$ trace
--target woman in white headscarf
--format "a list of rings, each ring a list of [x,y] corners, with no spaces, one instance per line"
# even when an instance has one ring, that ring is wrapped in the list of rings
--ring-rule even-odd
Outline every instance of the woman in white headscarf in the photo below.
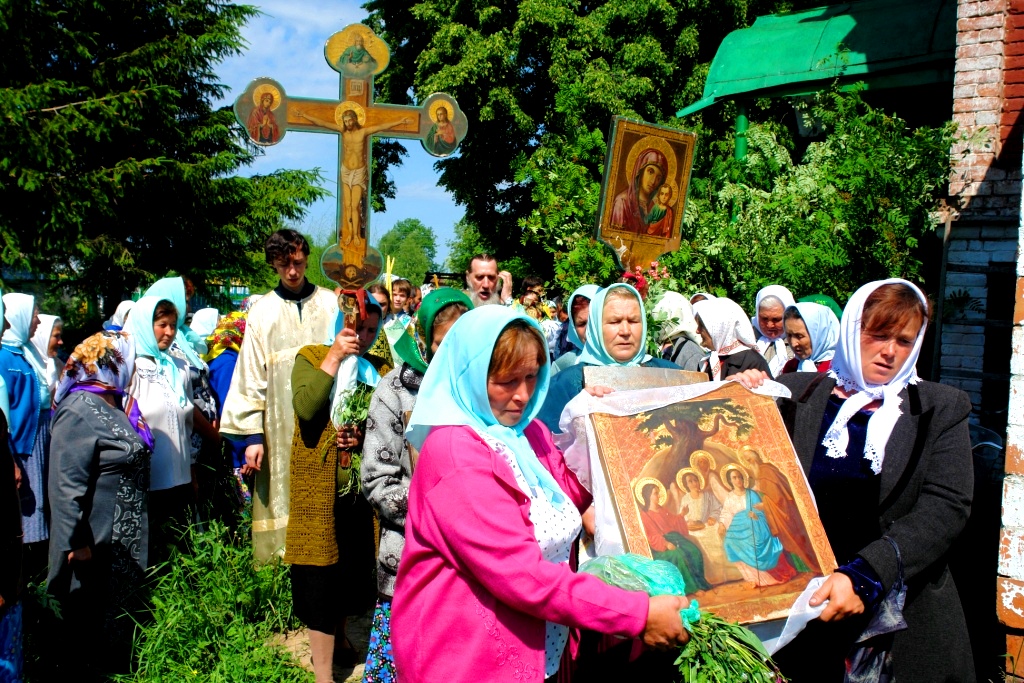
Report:
[[[762,356],[756,351],[754,331],[746,315],[736,302],[723,297],[710,300],[698,301],[693,307],[699,333],[705,347],[711,351],[701,362],[699,370],[707,373],[711,381],[724,380],[737,373],[750,369],[763,371],[771,375],[768,365]]]
[[[122,330],[129,315],[135,303],[133,300],[125,300],[120,302],[111,318],[103,323],[103,330],[114,332]]]
[[[214,308],[203,308],[195,313],[189,326],[196,336],[205,343],[205,339],[210,336],[217,327],[220,317],[219,311]],[[206,354],[208,350],[204,350],[202,354]]]
[[[660,321],[660,327],[658,331],[658,341],[664,348],[662,358],[673,363],[684,370],[697,371],[701,360],[705,354],[697,328],[692,305],[683,295],[672,291],[666,291],[653,308],[653,318]]]
[[[800,302],[787,308],[784,315],[784,324],[787,340],[795,356],[782,368],[782,374],[793,372],[825,372],[830,369],[840,331],[840,322],[833,311],[825,305],[808,302]]]
[[[792,373],[778,380],[792,390],[792,399],[779,399],[779,407],[816,500],[822,524],[840,567],[811,598],[811,607],[825,605],[822,614],[774,657],[790,681],[824,683],[844,680],[846,655],[866,628],[896,631],[890,649],[895,679],[902,683],[975,680],[971,648],[959,597],[947,565],[950,548],[967,521],[974,487],[968,420],[972,405],[964,391],[919,379],[915,369],[930,312],[927,299],[917,287],[901,279],[892,279],[866,284],[855,293],[844,310],[835,358],[828,373]],[[907,627],[900,631],[896,618],[901,611]],[[902,581],[907,590],[902,604],[898,591]]]
[[[755,317],[750,320],[758,336],[756,344],[758,352],[762,354],[768,363],[770,371],[774,377],[780,375],[785,364],[795,356],[787,343],[783,323],[785,309],[795,304],[794,297],[788,289],[780,285],[771,285],[761,289],[756,296]]]
[[[9,437],[12,453],[21,475],[19,490],[22,507],[22,522],[25,544],[47,541],[49,534],[45,512],[46,504],[46,477],[50,435],[49,431],[51,396],[44,358],[29,341],[39,325],[38,310],[33,296],[17,293],[3,295],[5,318],[9,326],[4,332],[0,352],[0,372],[8,389],[10,406]]]
[[[40,323],[31,338],[32,343],[40,357],[45,359],[45,367],[48,387],[51,393],[55,390],[62,363],[56,360],[59,348],[63,345],[62,337],[63,323],[59,316],[44,314],[38,314]]]

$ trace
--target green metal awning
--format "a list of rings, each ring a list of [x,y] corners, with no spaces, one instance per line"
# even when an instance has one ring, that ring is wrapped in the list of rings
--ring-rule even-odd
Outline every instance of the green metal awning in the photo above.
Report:
[[[711,64],[702,99],[678,112],[679,117],[689,115],[721,100],[744,96],[788,96],[808,94],[821,90],[837,78],[848,82],[863,81],[870,88],[889,88],[952,81],[956,40],[956,0],[863,0],[787,14],[759,16],[751,27],[734,31],[725,38]]]

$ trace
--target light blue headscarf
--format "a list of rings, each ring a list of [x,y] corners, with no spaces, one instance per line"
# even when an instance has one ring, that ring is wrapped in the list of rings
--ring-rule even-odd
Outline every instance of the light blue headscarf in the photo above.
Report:
[[[642,299],[638,291],[630,285],[623,283],[615,283],[597,292],[591,300],[589,316],[586,331],[587,340],[577,362],[603,366],[636,366],[652,358],[646,353],[647,319]],[[615,360],[605,348],[603,334],[603,310],[608,294],[616,289],[625,289],[634,295],[640,307],[640,315],[642,323],[642,333],[640,347],[635,356],[627,361],[621,362]]]
[[[207,353],[206,341],[185,325],[185,319],[187,312],[187,301],[184,280],[180,277],[168,277],[157,281],[145,292],[144,297],[154,297],[170,301],[174,304],[178,311],[177,324],[178,333],[175,340],[190,364],[197,368],[207,367],[198,354]],[[151,320],[152,310],[147,320]]]
[[[529,487],[539,495],[543,495],[555,505],[561,505],[568,500],[548,470],[542,465],[523,432],[539,412],[547,392],[550,374],[549,362],[540,367],[536,388],[518,423],[510,428],[502,425],[494,415],[489,402],[487,387],[488,372],[494,347],[502,331],[514,320],[525,320],[544,340],[544,334],[536,321],[505,306],[481,306],[464,314],[453,324],[430,363],[424,376],[406,435],[415,448],[421,448],[432,427],[446,425],[465,425],[488,434],[510,448]]]
[[[802,372],[817,372],[816,364],[833,359],[835,355],[835,348],[839,338],[840,321],[829,307],[820,304],[808,302],[799,302],[789,308],[795,308],[806,326],[810,340],[812,349],[810,357],[806,360],[801,361],[797,369]]]
[[[7,322],[11,325],[2,335],[2,345],[19,349],[35,373],[37,380],[37,387],[39,395],[39,406],[43,409],[50,408],[51,394],[49,380],[49,374],[46,368],[46,357],[41,354],[31,342],[29,331],[36,311],[34,296],[20,293],[10,293],[3,296]]]
[[[568,300],[567,306],[565,310],[569,313],[567,340],[571,343],[578,349],[582,351],[584,347],[584,343],[579,336],[572,318],[572,308],[573,302],[576,297],[582,297],[592,301],[600,290],[600,286],[593,284],[588,284],[580,287],[573,291]]]
[[[153,318],[156,306],[164,297],[146,296],[137,301],[125,324],[124,331],[130,335],[135,347],[136,357],[145,356],[151,357],[154,361],[160,374],[164,376],[175,393],[182,407],[186,406],[188,399],[184,392],[183,384],[178,367],[170,355],[159,349],[153,329]]]

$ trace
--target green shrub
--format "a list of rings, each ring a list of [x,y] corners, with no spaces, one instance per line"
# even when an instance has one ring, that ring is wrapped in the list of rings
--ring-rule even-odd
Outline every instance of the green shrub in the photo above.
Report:
[[[212,683],[235,681],[307,682],[313,680],[312,674],[301,668],[283,647],[268,644],[272,636],[297,626],[291,612],[291,590],[287,567],[280,562],[258,565],[254,560],[247,524],[233,531],[217,522],[210,522],[206,530],[190,529],[192,552],[175,552],[166,565],[158,570],[159,578],[151,595],[152,617],[139,627],[135,642],[136,672],[122,681],[149,682],[208,681]]]

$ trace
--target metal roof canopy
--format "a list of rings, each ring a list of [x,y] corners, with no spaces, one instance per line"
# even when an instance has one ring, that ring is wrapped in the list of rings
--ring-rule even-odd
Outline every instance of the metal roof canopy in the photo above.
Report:
[[[721,100],[740,96],[789,96],[809,94],[823,89],[829,80],[864,81],[869,89],[891,88],[952,81],[956,42],[956,1],[951,0],[863,0],[786,14],[759,16],[751,27],[734,31],[726,36],[712,61],[702,99],[677,112],[677,117],[689,115]]]

